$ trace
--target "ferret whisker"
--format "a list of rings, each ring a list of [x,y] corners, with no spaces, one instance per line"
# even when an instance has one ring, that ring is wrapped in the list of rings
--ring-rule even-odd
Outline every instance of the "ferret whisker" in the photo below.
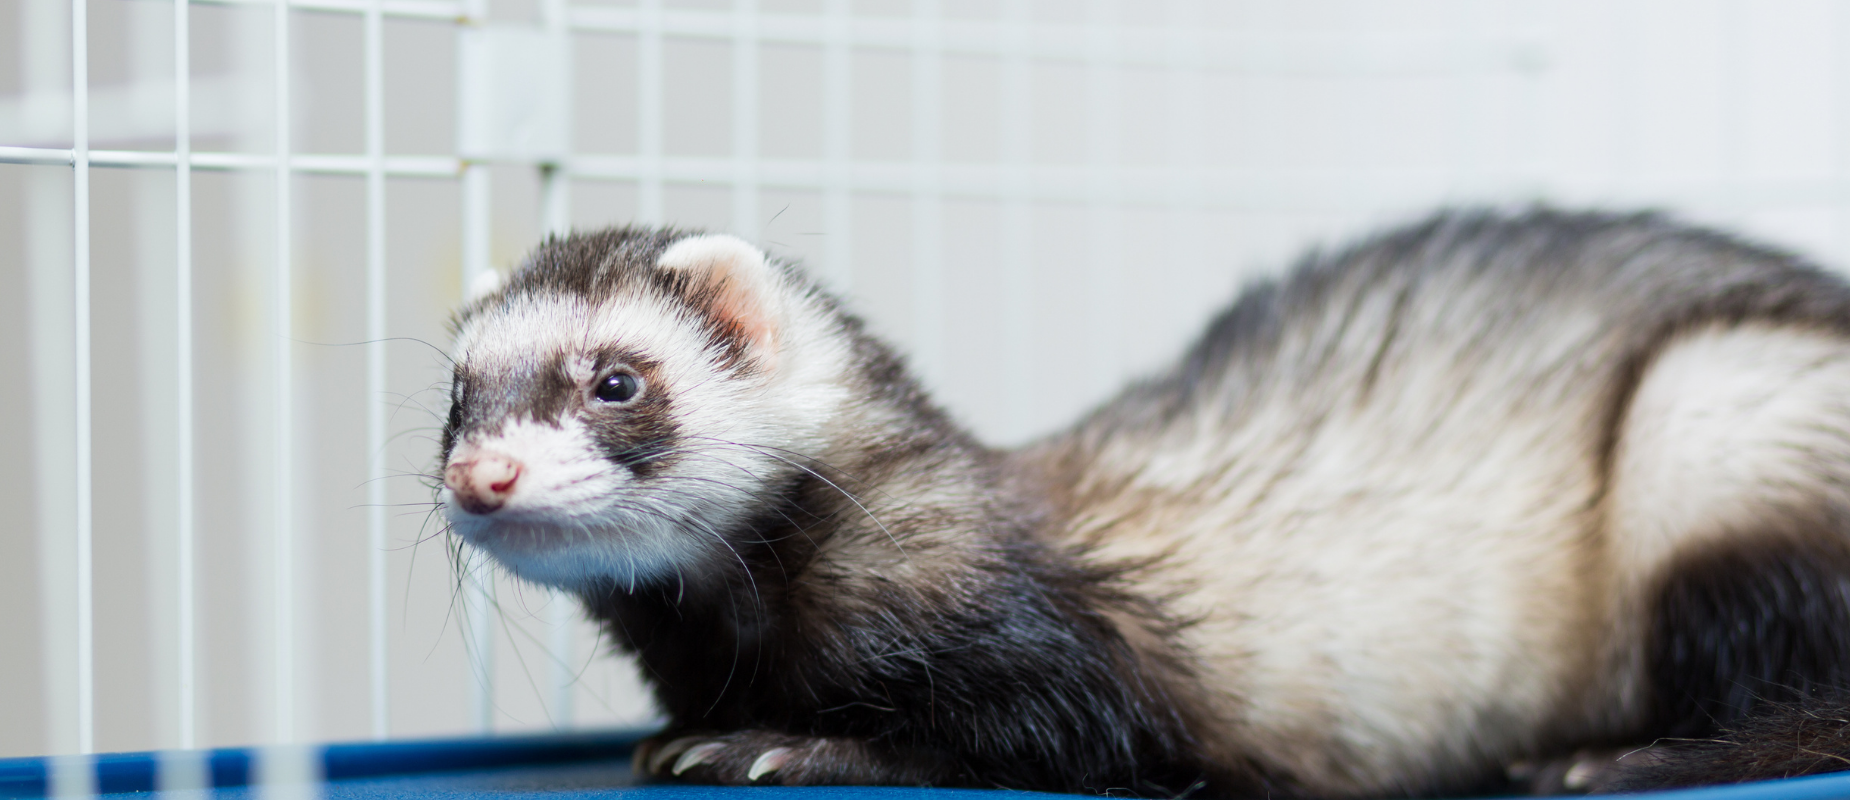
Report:
[[[688,437],[702,439],[749,452],[758,452],[804,470],[810,474],[830,484],[830,486],[859,505],[859,499],[822,474],[791,459],[796,458],[803,458],[837,474],[841,479],[858,484],[868,483],[846,471],[832,465],[824,460],[804,455],[784,448],[737,442],[709,437]],[[899,506],[903,506],[904,502],[875,486],[871,486],[875,492]]]
[[[461,552],[462,541],[457,537],[451,537],[446,540],[446,550],[452,578],[450,594],[443,623],[446,628],[454,622],[462,633],[465,649],[468,645],[467,626],[461,624],[462,614],[458,611],[462,600],[464,567]],[[432,648],[426,655],[427,660],[434,653],[438,643],[433,641]]]
[[[414,405],[429,418],[440,420],[444,418],[417,398],[417,394],[423,394],[421,392],[410,394],[395,394],[399,401],[393,406],[392,411],[388,418],[388,422],[396,422],[398,414],[408,406]]]
[[[731,490],[739,495],[756,500],[763,500],[773,496],[769,489],[749,489],[737,486],[718,479],[698,476],[663,476],[660,480],[664,481],[691,482],[716,485]],[[804,525],[791,517],[780,508],[772,507],[772,511],[800,532],[804,531]],[[713,456],[707,456],[723,463],[728,463]],[[683,496],[698,497],[690,493],[684,493]]]
[[[442,507],[439,503],[425,514],[425,521],[420,527],[420,534],[408,546],[413,548],[432,539],[455,538],[452,524],[441,516]],[[424,533],[430,530],[433,518],[438,523],[434,532]],[[415,560],[412,566],[415,567]]]
[[[749,490],[722,482],[717,479],[694,476],[664,476],[661,480],[692,481],[699,481],[715,483],[732,489],[755,500],[763,500],[774,497],[769,487],[753,490]],[[782,508],[772,504],[768,507],[789,524],[800,535],[815,545],[814,539],[809,535],[808,526],[789,516]],[[706,453],[693,453],[702,457],[710,459],[739,470],[755,478],[759,477],[747,468],[720,457]],[[832,511],[830,517],[818,517],[809,524],[834,516]]]
[[[453,368],[455,364],[450,354],[430,342],[414,337],[395,336],[349,342],[320,342],[309,340],[291,338],[294,342],[311,346],[334,348],[358,347],[378,343],[412,342],[424,345],[441,358]]]
[[[862,511],[886,536],[903,557],[910,557],[905,548],[899,540],[875,514],[855,496],[816,471],[791,460],[773,453],[766,452],[770,457],[778,459],[810,474],[837,491],[846,499]]]
[[[358,503],[347,506],[345,510],[349,511],[372,508],[423,508],[431,506],[442,506],[438,503],[425,501],[420,502],[380,503]]]
[[[673,514],[647,507],[637,503],[633,508],[655,514],[661,519],[676,524],[692,525],[695,529],[723,546],[734,558],[738,563],[751,591],[751,597],[755,606],[762,610],[764,604],[763,597],[749,564],[728,538],[705,521],[698,518],[688,518],[683,515]]]
[[[443,426],[412,426],[399,429],[386,437],[383,444],[390,445],[397,444],[401,439],[414,436],[426,436],[426,441],[430,441],[428,434],[441,431]]]
[[[729,446],[785,456],[789,458],[801,459],[815,464],[837,475],[841,479],[851,483],[866,486],[894,503],[903,505],[903,501],[886,492],[879,487],[823,459],[791,449],[762,444],[746,443],[706,437],[700,437]]]
[[[504,634],[510,642],[517,640],[516,631],[562,667],[565,663],[553,656],[549,644],[542,642],[522,627],[512,624],[497,594],[488,594],[487,599]],[[512,647],[512,651],[531,692],[536,698],[544,696],[530,668],[520,647]],[[541,710],[548,724],[554,724],[553,712],[546,703],[540,703]],[[522,584],[516,583],[516,588]]]

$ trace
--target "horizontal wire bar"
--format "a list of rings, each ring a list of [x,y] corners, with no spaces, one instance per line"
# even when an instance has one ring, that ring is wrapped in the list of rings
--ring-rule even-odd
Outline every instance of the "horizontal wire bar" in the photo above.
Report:
[[[449,21],[464,19],[463,4],[449,0],[384,0],[381,10],[382,16],[389,17]],[[284,0],[288,8],[301,11],[364,15],[372,4],[367,0]],[[194,5],[251,6],[270,8],[276,5],[275,0],[190,0]]]
[[[1137,206],[1173,206],[1177,185],[1199,190],[1203,207],[1236,210],[1354,208],[1376,208],[1399,199],[1430,203],[1430,198],[1482,192],[1505,199],[1559,192],[1615,194],[1614,199],[1647,199],[1668,194],[1721,205],[1820,204],[1850,202],[1850,180],[1839,178],[1758,178],[1688,176],[1641,178],[1624,187],[1613,187],[1602,175],[1551,175],[1545,178],[1523,171],[1484,172],[1461,184],[1454,170],[1439,165],[1431,169],[1335,170],[1275,170],[1075,165],[1028,165],[989,163],[944,163],[937,165],[937,188],[945,198],[989,200],[1023,199],[1046,202],[1114,202]],[[827,159],[756,159],[760,187],[822,191],[841,184]],[[910,161],[860,162],[846,164],[846,188],[856,192],[903,195],[916,190],[916,164]],[[734,170],[732,158],[661,157],[660,180],[678,184],[730,185]],[[640,158],[589,155],[570,158],[560,168],[576,180],[637,181],[643,172]],[[1101,193],[1097,175],[1108,174],[1112,188]]]
[[[57,165],[62,166],[72,166],[75,162],[74,151],[67,149],[53,149],[22,147],[0,146],[0,163]]]
[[[1311,74],[1449,73],[1468,70],[1539,71],[1548,65],[1544,37],[1538,33],[1513,32],[1491,37],[1466,37],[1450,32],[1363,32],[1340,34],[1217,33],[1190,29],[1185,33],[1200,44],[1184,67],[1217,71]],[[1026,43],[1016,42],[1006,21],[945,20],[934,44],[945,55],[999,56],[1024,52],[1038,60],[1086,62],[1171,69],[1179,67],[1174,48],[1179,29],[1153,26],[1126,26],[1113,35],[1121,38],[1115,52],[1100,62],[1084,24],[1034,23]],[[764,43],[826,45],[833,37],[825,16],[761,12],[755,36]],[[729,39],[735,36],[731,14],[725,11],[665,10],[658,11],[663,34],[688,38]],[[910,20],[854,18],[849,23],[848,45],[864,49],[911,50],[917,48]],[[640,10],[632,8],[578,6],[568,9],[570,23],[575,29],[611,33],[638,33],[643,27]]]
[[[445,178],[458,176],[464,163],[460,158],[445,156],[397,156],[384,158],[384,169],[387,176]],[[314,174],[366,175],[371,165],[369,157],[362,154],[296,154],[289,157],[289,171]],[[178,157],[174,151],[92,150],[89,157],[90,164],[95,167],[170,168],[176,166]],[[191,157],[192,169],[218,171],[273,170],[276,164],[274,155],[218,152],[194,152]],[[64,149],[0,146],[0,163],[71,166],[74,162],[73,150]]]
[[[1537,71],[1547,66],[1545,38],[1540,32],[1514,32],[1487,39],[1462,37],[1452,32],[1398,31],[1343,33],[1217,33],[1189,30],[1186,35],[1201,41],[1198,58],[1184,67],[1220,71],[1312,74],[1447,73],[1464,70]],[[947,20],[942,23],[941,51],[947,55],[1003,55],[1021,51],[1002,20]],[[1105,63],[1171,69],[1178,67],[1174,52],[1175,28],[1158,26],[1127,26],[1121,30],[1122,48]],[[1035,22],[1025,52],[1032,58],[1057,61],[1097,61],[1084,24]],[[758,17],[757,38],[767,43],[825,45],[833,38],[825,15],[762,12]],[[732,39],[735,35],[731,12],[677,9],[658,10],[662,34],[689,38]],[[910,50],[916,48],[908,19],[855,18],[849,22],[848,46],[865,49]],[[569,27],[584,31],[633,34],[642,31],[641,9],[579,5],[568,9]],[[385,0],[380,13],[387,17],[451,21],[468,19],[467,4],[453,0]],[[365,15],[369,0],[284,0],[289,8],[313,12]],[[190,0],[197,5],[273,7],[275,0]]]
[[[1374,208],[1400,200],[1426,200],[1437,193],[1482,192],[1526,196],[1544,193],[1598,193],[1602,199],[1618,202],[1674,196],[1727,207],[1850,203],[1850,177],[1780,178],[1682,176],[1642,177],[1616,188],[1600,175],[1555,174],[1544,178],[1521,172],[1485,173],[1462,187],[1451,170],[1308,171],[1156,167],[1106,167],[1115,186],[1104,198],[1098,194],[1097,166],[947,163],[940,166],[940,187],[944,198],[987,200],[1021,199],[1055,203],[1108,201],[1134,206],[1172,205],[1176,186],[1199,187],[1203,208],[1236,210],[1278,208]],[[816,191],[842,187],[854,192],[903,195],[914,191],[917,166],[910,161],[833,163],[825,159],[758,159],[754,160],[759,187]],[[659,179],[672,184],[732,185],[738,168],[730,157],[660,157]],[[573,180],[636,182],[644,179],[644,159],[622,155],[584,155],[567,159],[557,167]],[[469,160],[448,156],[386,156],[384,174],[396,178],[458,178]],[[290,170],[299,173],[365,176],[370,162],[364,154],[298,154],[290,157]],[[172,151],[92,150],[89,159],[92,167],[173,168],[177,157]],[[200,171],[274,170],[273,155],[195,151],[191,165]],[[0,163],[72,166],[72,150],[0,146]],[[536,164],[540,161],[508,161],[496,163]]]

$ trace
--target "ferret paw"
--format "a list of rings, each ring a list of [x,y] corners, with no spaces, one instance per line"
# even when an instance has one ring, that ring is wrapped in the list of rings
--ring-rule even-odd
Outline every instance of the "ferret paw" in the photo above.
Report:
[[[1600,794],[1612,791],[1615,783],[1624,777],[1626,769],[1651,763],[1654,756],[1646,747],[1585,749],[1566,757],[1518,763],[1509,767],[1508,774],[1514,788],[1532,795],[1587,794]]]
[[[851,782],[867,771],[861,745],[852,741],[792,735],[762,730],[749,730],[726,733],[689,733],[665,734],[640,743],[633,756],[633,769],[638,775],[729,785],[804,785]]]

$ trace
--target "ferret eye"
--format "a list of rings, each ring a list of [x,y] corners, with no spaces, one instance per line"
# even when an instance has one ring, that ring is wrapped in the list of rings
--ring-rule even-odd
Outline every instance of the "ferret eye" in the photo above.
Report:
[[[609,403],[622,403],[630,401],[638,395],[642,388],[642,381],[636,376],[626,372],[616,372],[602,379],[595,390],[595,395],[598,400]]]

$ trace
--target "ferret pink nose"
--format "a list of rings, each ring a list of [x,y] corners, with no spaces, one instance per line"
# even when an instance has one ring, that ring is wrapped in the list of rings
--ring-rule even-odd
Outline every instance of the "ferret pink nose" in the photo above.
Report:
[[[521,464],[513,459],[495,454],[485,454],[473,459],[450,464],[445,471],[445,483],[461,507],[472,514],[487,514],[497,510],[506,504],[522,472]]]

